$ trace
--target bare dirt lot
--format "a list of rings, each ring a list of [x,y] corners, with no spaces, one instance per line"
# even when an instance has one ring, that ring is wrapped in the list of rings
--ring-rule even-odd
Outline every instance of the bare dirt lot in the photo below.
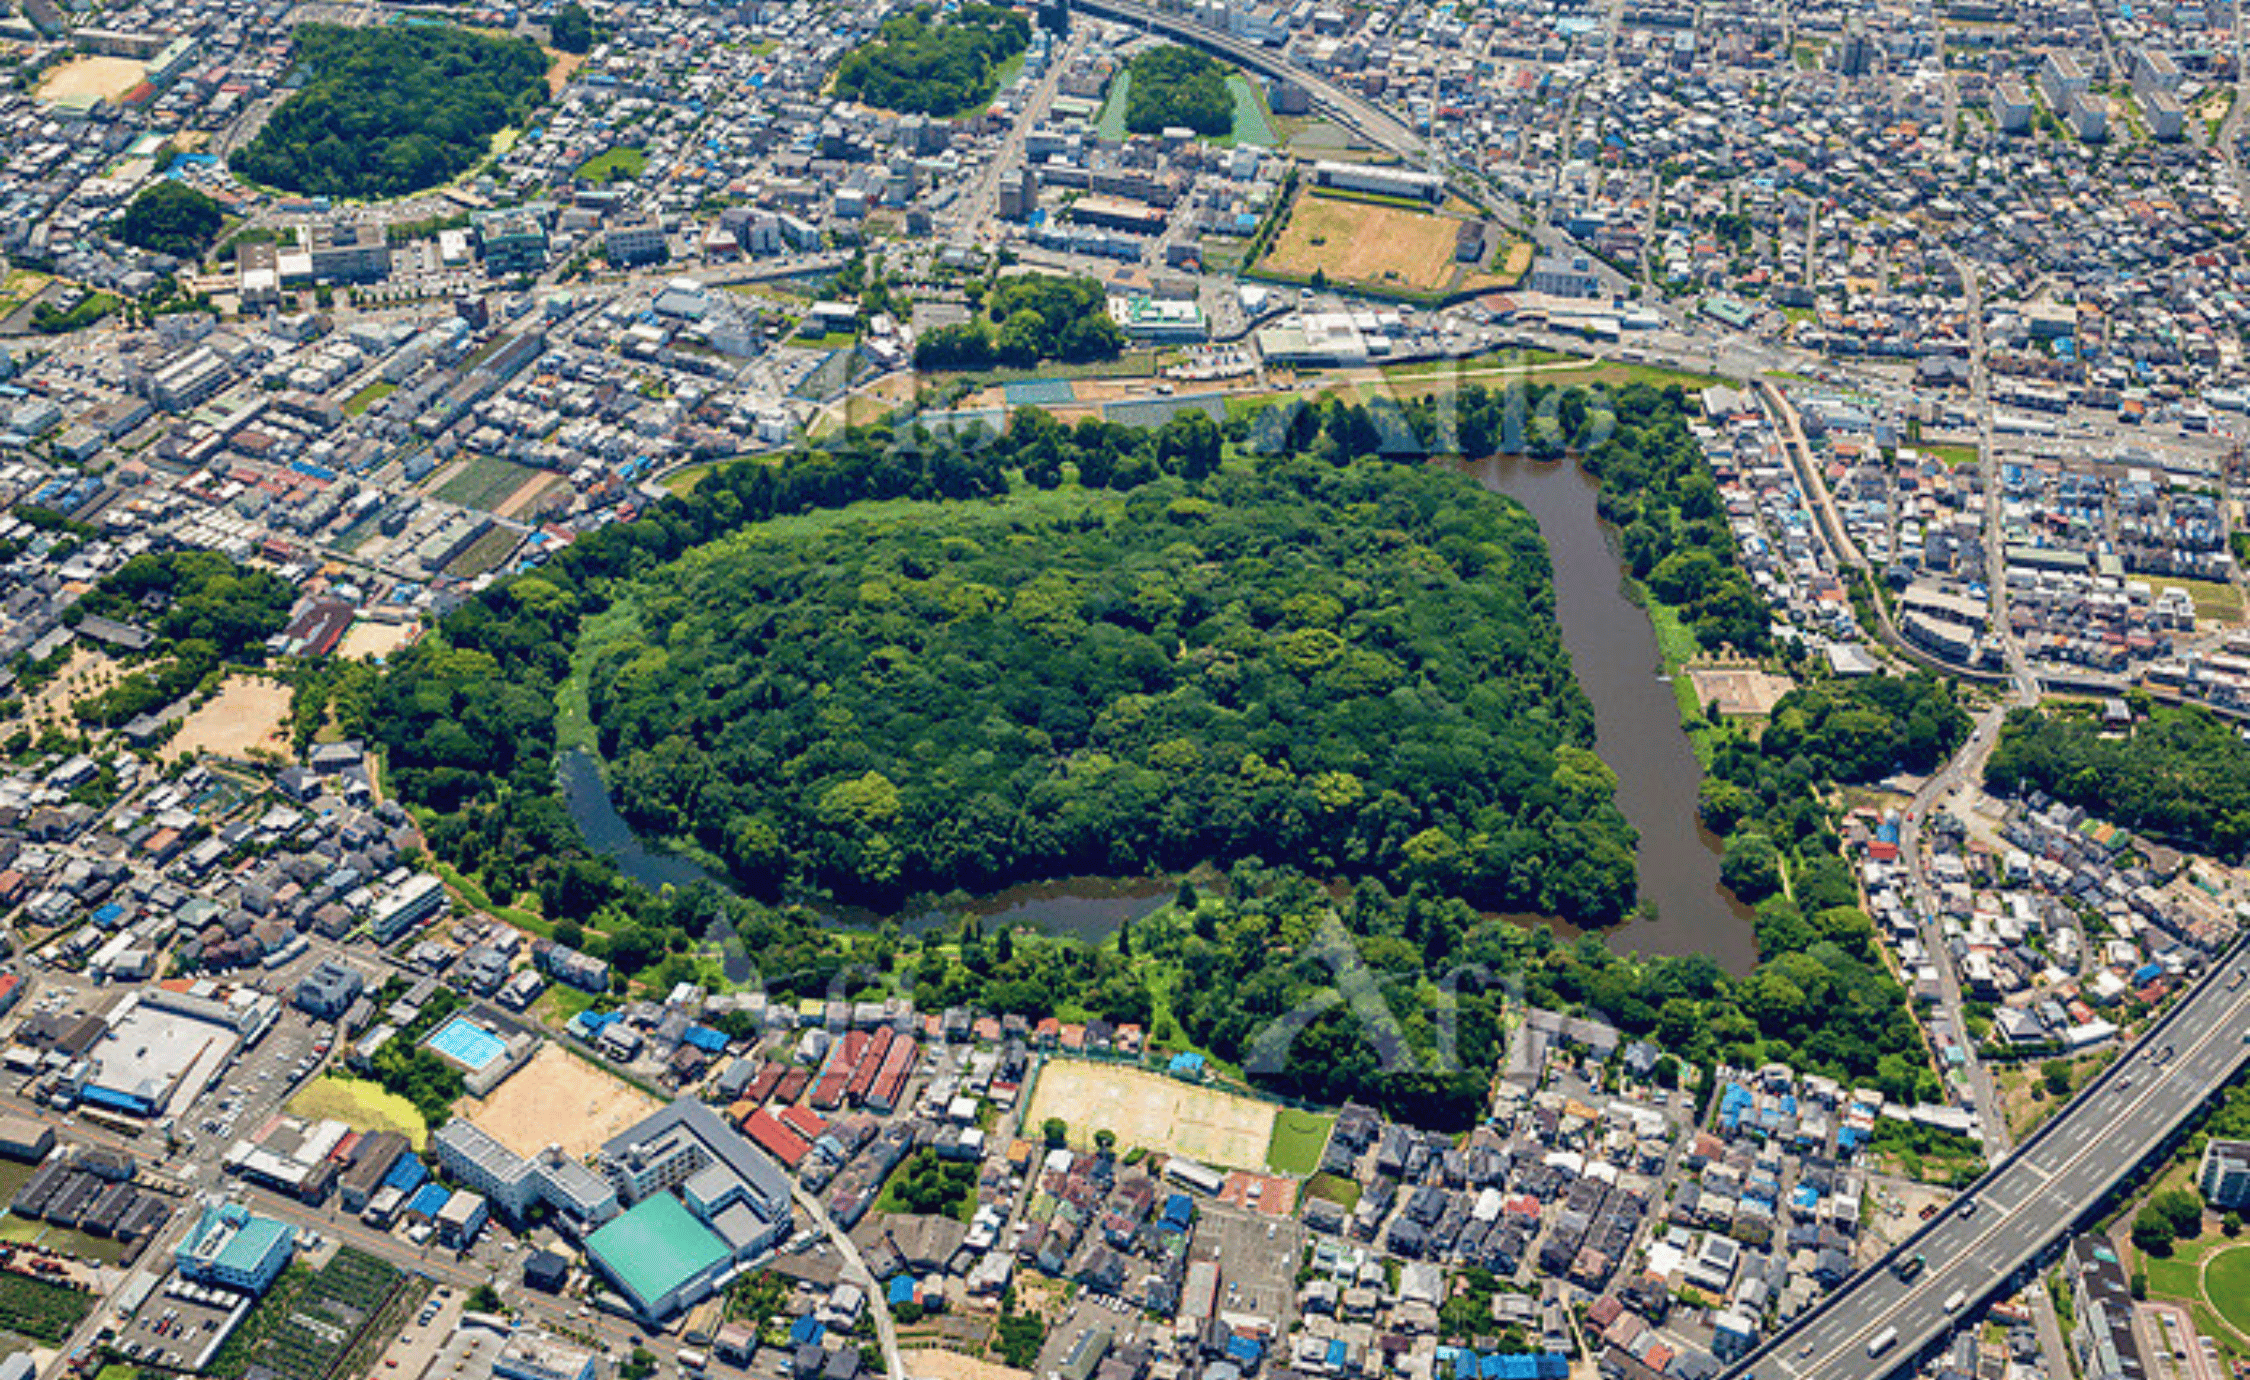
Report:
[[[485,1099],[463,1099],[463,1114],[474,1124],[522,1156],[534,1156],[552,1144],[573,1158],[582,1157],[654,1112],[661,1104],[646,1094],[550,1043]]]
[[[415,631],[412,625],[388,623],[364,619],[353,622],[339,645],[337,655],[346,658],[384,658],[408,645]]]
[[[1308,277],[1318,269],[1329,281],[1416,291],[1441,291],[1451,284],[1457,267],[1454,255],[1459,221],[1439,214],[1313,195],[1309,188],[1299,194],[1288,221],[1260,266],[1278,273]]]
[[[1056,1059],[1042,1068],[1024,1125],[1035,1128],[1052,1116],[1064,1120],[1073,1147],[1092,1149],[1096,1130],[1115,1131],[1121,1148],[1140,1146],[1221,1167],[1263,1169],[1277,1109],[1271,1104],[1136,1069],[1096,1063]]]
[[[129,92],[145,78],[146,66],[138,60],[113,56],[85,56],[63,63],[51,72],[41,84],[38,94],[44,100],[65,100],[94,97],[113,98]]]
[[[917,1349],[905,1351],[903,1358],[910,1380],[1030,1380],[1033,1373],[943,1349]]]
[[[1775,703],[1795,685],[1789,678],[1770,674],[1753,667],[1690,667],[1687,671],[1695,690],[1697,702],[1703,705],[1718,704],[1720,714],[1728,716],[1762,716],[1770,713]]]
[[[199,751],[212,755],[246,761],[255,748],[287,755],[291,747],[288,730],[292,693],[288,685],[261,677],[232,677],[210,701],[188,715],[161,754],[168,761]]]

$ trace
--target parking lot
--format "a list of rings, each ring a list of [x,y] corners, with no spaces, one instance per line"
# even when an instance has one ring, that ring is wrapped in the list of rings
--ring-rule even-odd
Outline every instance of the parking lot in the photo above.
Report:
[[[121,1329],[114,1346],[129,1360],[150,1362],[171,1370],[187,1371],[198,1369],[252,1304],[249,1297],[231,1290],[191,1284],[174,1276],[147,1299],[134,1319]]]
[[[1113,1296],[1081,1292],[1059,1320],[1052,1320],[1034,1374],[1049,1375],[1060,1371],[1064,1361],[1081,1336],[1099,1327],[1110,1331],[1112,1349],[1138,1338],[1154,1344],[1170,1345],[1171,1323],[1149,1321],[1143,1311]]]
[[[1271,1321],[1277,1332],[1284,1331],[1292,1315],[1296,1273],[1302,1254],[1302,1228],[1295,1219],[1277,1219],[1265,1214],[1203,1202],[1194,1240],[1193,1257],[1216,1259],[1222,1282],[1220,1312],[1252,1314]]]

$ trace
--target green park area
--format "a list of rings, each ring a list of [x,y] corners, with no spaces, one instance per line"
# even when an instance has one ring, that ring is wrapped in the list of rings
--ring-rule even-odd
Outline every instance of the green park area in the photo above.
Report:
[[[1296,1175],[1312,1175],[1317,1169],[1335,1119],[1332,1115],[1285,1107],[1277,1113],[1266,1158],[1269,1167],[1278,1172]]]

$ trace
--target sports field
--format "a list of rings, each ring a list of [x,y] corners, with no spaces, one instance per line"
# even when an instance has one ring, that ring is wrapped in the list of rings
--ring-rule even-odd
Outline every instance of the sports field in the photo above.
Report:
[[[429,1131],[412,1103],[374,1083],[332,1074],[313,1081],[289,1101],[286,1110],[292,1115],[308,1119],[334,1119],[362,1131],[395,1131],[406,1136],[418,1151],[426,1146]]]
[[[1091,1150],[1096,1130],[1113,1130],[1121,1148],[1143,1147],[1227,1168],[1263,1169],[1274,1132],[1275,1105],[1125,1066],[1055,1059],[1042,1068],[1024,1125],[1035,1129],[1050,1117],[1064,1120],[1072,1146]]]
[[[41,83],[38,94],[43,100],[63,100],[119,97],[133,90],[146,77],[146,65],[138,60],[116,56],[96,55],[80,57],[61,64],[50,72]]]
[[[1386,205],[1315,195],[1310,188],[1300,190],[1286,224],[1259,266],[1276,273],[1304,278],[1321,271],[1329,282],[1421,292],[1442,291],[1450,285],[1457,267],[1454,255],[1459,221],[1447,216]]]
[[[553,1144],[575,1159],[582,1157],[660,1108],[657,1100],[550,1042],[484,1099],[464,1099],[459,1105],[461,1115],[517,1153],[530,1158]]]
[[[170,741],[159,752],[167,762],[197,751],[232,759],[246,759],[252,751],[261,749],[286,756],[291,747],[288,731],[293,692],[287,684],[257,676],[238,676],[228,679],[215,697],[188,715]]]

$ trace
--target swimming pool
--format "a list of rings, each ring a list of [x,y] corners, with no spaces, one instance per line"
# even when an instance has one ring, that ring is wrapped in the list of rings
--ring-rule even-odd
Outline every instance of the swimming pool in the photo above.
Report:
[[[506,1044],[499,1036],[465,1016],[455,1015],[424,1040],[427,1047],[475,1072],[480,1072],[505,1054]]]

